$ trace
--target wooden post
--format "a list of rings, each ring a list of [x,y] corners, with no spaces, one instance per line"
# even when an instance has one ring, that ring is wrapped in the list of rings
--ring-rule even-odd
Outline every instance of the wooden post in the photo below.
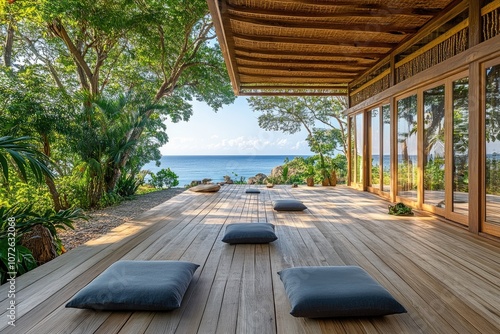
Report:
[[[483,169],[484,153],[484,113],[482,110],[482,91],[483,84],[482,80],[480,63],[476,61],[469,65],[469,134],[474,134],[469,136],[469,221],[468,223],[469,231],[476,234],[481,230],[481,225],[483,221],[484,201]]]
[[[396,202],[397,190],[397,176],[398,161],[397,142],[397,132],[398,124],[396,98],[393,96],[390,100],[391,127],[391,131],[390,136],[391,136],[390,145],[391,165],[390,169],[391,181],[390,198],[391,202]]]
[[[352,144],[353,146],[352,139],[352,135],[351,131],[352,123],[352,117],[348,116],[347,122],[348,134],[348,143],[347,162],[348,166],[347,171],[347,178],[346,182],[347,186],[351,186],[351,182],[352,168],[351,169],[352,163]]]
[[[482,42],[482,22],[481,9],[485,0],[469,0],[469,48],[470,48]]]

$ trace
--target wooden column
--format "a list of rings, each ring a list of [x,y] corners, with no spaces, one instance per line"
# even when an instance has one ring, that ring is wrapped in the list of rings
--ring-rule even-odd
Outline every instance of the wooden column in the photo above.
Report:
[[[482,24],[481,9],[485,0],[469,0],[469,48],[470,48],[482,42]]]
[[[481,68],[480,63],[476,61],[469,65],[469,157],[469,220],[468,224],[470,232],[479,233],[483,219],[484,203],[483,162],[484,160],[484,118],[482,108],[482,87]]]
[[[362,191],[366,191],[369,183],[370,183],[368,179],[371,173],[370,174],[369,167],[371,170],[371,161],[368,161],[368,158],[372,159],[369,156],[369,129],[371,128],[371,124],[369,125],[370,118],[368,116],[368,112],[364,111],[362,115],[363,117],[363,170],[363,174]]]
[[[396,83],[396,72],[395,61],[395,57],[394,53],[391,53],[390,58],[390,70],[389,83],[389,87],[391,87],[395,85]]]
[[[351,131],[352,123],[352,117],[348,115],[347,119],[348,143],[347,162],[348,166],[347,171],[347,178],[346,182],[347,186],[351,186],[351,182],[352,168],[351,169],[352,163],[352,144],[353,146],[352,139],[352,135]]]
[[[417,190],[417,208],[422,210],[422,205],[424,201],[424,137],[424,133],[425,129],[424,122],[424,110],[423,91],[419,90],[417,94],[417,167],[418,165],[417,174],[418,181]]]
[[[398,166],[397,165],[398,161],[397,142],[397,129],[398,125],[397,110],[396,99],[393,95],[390,100],[391,127],[391,132],[390,134],[391,138],[390,143],[391,165],[391,172],[390,170],[391,177],[391,181],[390,198],[391,202],[395,202],[397,194],[397,170]]]

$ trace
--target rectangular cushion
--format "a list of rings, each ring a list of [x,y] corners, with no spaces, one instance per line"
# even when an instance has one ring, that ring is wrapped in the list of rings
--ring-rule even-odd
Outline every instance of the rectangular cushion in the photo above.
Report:
[[[300,201],[295,199],[281,199],[279,200],[275,200],[274,203],[274,210],[281,211],[302,211],[308,208]]]
[[[275,228],[273,224],[265,223],[236,223],[234,224],[228,224],[226,227],[224,236],[222,240],[223,242],[233,244],[251,244],[268,243],[276,240],[277,238],[274,231]]]
[[[405,308],[392,297],[390,293],[377,282],[362,268],[355,266],[332,266],[330,267],[298,267],[281,270],[278,274],[283,283],[291,305],[291,314],[296,317],[320,318],[325,317],[357,317],[380,316],[406,312]]]
[[[81,290],[65,305],[69,308],[76,308],[102,310],[126,310],[159,311],[171,310],[180,307],[183,296],[189,285],[195,271],[200,266],[191,262],[173,261],[129,261],[123,260],[114,263]]]
[[[245,193],[256,193],[256,194],[260,193],[260,190],[255,188],[250,188],[246,189]]]

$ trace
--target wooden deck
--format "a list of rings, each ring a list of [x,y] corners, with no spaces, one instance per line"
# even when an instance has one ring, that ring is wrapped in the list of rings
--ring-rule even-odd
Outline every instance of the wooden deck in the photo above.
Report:
[[[133,222],[117,227],[109,234],[75,249],[17,279],[16,285],[17,319],[14,328],[7,325],[8,285],[0,286],[0,333],[188,333],[399,333],[499,333],[500,324],[500,243],[473,235],[461,228],[426,216],[410,217],[394,217],[386,214],[388,203],[371,194],[352,190],[345,187],[301,187],[279,186],[272,189],[261,188],[262,194],[244,194],[245,186],[235,185],[224,187],[216,194],[198,194],[187,191],[149,211]],[[409,313],[378,318],[323,320],[295,318],[289,314],[290,307],[277,271],[290,267],[304,265],[359,265],[365,269],[406,307]],[[64,308],[65,303],[79,290],[110,265],[119,259],[184,260],[200,264],[180,309],[170,312],[101,312]],[[238,221],[265,221],[275,224],[279,240],[269,245],[228,245],[221,242],[225,224]],[[272,199],[290,197],[302,200],[310,208],[303,212],[284,213],[272,211]]]

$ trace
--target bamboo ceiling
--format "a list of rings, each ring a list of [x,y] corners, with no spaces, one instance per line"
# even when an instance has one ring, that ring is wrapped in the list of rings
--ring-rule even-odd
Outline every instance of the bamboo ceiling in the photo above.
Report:
[[[271,0],[207,0],[232,83],[236,95],[322,95],[345,95],[349,84],[360,77],[389,54],[399,45],[410,38],[430,20],[448,10],[457,0]]]

